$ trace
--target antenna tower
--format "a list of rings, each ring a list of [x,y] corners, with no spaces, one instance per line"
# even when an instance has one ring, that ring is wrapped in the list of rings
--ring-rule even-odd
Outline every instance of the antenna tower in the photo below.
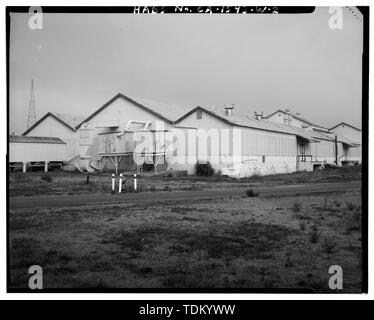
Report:
[[[29,129],[36,121],[35,102],[34,87],[34,83],[32,79],[31,81],[31,89],[29,105],[28,118],[27,125],[27,129]]]

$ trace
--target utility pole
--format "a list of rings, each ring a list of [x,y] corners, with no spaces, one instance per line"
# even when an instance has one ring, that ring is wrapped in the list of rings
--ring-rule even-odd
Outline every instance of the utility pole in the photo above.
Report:
[[[334,139],[335,145],[335,164],[338,165],[338,145],[337,136],[335,136],[335,141]]]
[[[31,88],[29,105],[28,118],[27,125],[27,129],[29,129],[34,123],[35,125],[36,119],[35,104],[34,85],[33,80],[31,80]]]

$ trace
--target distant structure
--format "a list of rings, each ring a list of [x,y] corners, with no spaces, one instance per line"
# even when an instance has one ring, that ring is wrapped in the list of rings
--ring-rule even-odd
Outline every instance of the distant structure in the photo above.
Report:
[[[27,125],[27,129],[28,129],[36,123],[36,117],[35,104],[34,85],[33,80],[31,80],[31,89],[29,105],[28,118]]]

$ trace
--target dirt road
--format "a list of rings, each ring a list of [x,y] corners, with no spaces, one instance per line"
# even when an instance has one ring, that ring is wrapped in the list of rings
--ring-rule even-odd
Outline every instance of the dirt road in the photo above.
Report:
[[[245,189],[234,189],[214,191],[207,190],[199,191],[188,191],[154,192],[111,194],[98,194],[72,195],[55,195],[28,197],[11,197],[9,200],[9,209],[28,208],[39,208],[66,206],[77,206],[98,204],[132,202],[145,202],[185,200],[195,200],[221,198],[224,197],[245,195]],[[313,193],[336,192],[352,190],[359,190],[361,187],[361,182],[350,182],[346,183],[320,183],[297,185],[286,185],[270,187],[263,187],[255,188],[255,191],[259,193],[259,196],[285,195],[289,195]]]

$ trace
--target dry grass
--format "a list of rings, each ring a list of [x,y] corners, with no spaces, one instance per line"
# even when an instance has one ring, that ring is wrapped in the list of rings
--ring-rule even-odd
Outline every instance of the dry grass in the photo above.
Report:
[[[324,195],[264,199],[260,198],[236,197],[232,199],[195,202],[169,201],[162,203],[107,205],[53,209],[10,210],[10,249],[11,287],[25,288],[27,284],[27,268],[36,263],[44,268],[44,288],[212,288],[300,288],[318,292],[328,292],[328,267],[334,264],[341,265],[344,271],[344,292],[361,292],[361,243],[358,210],[350,210],[344,205],[329,212],[323,209]],[[360,192],[343,194],[344,199],[360,208]],[[303,203],[302,210],[296,216],[290,205],[291,201]],[[331,201],[342,199],[342,194],[329,194]],[[312,232],[318,232],[318,241],[310,241]]]
[[[138,176],[138,186],[144,192],[188,190],[196,191],[206,189],[217,190],[219,189],[238,188],[248,189],[249,183],[256,187],[262,185],[310,183],[331,182],[340,182],[356,180],[361,180],[361,167],[351,167],[349,168],[343,168],[331,169],[326,171],[306,172],[298,172],[290,174],[286,174],[263,176],[254,176],[250,178],[238,179],[230,178],[226,176],[216,175],[211,177],[179,175],[169,172],[161,175],[155,176],[150,173],[145,173]],[[9,194],[11,197],[16,196],[31,196],[45,194],[52,194],[56,195],[63,194],[111,193],[111,173],[93,174],[90,177],[90,183],[86,185],[86,176],[75,172],[52,171],[46,175],[42,172],[29,172],[25,174],[18,172],[10,173],[9,178]],[[133,183],[132,174],[125,177],[124,189],[131,193]]]

